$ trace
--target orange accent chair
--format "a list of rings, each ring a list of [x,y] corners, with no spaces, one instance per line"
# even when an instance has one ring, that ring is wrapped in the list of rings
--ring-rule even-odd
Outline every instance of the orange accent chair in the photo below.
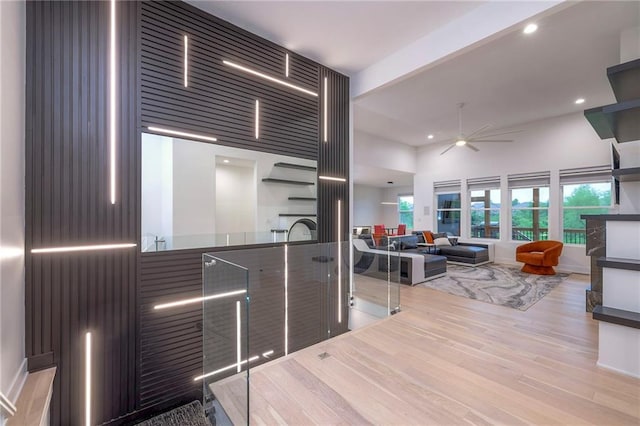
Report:
[[[397,230],[397,234],[395,235],[405,235],[406,233],[406,224],[399,224]]]
[[[555,271],[552,267],[558,265],[559,260],[563,247],[563,243],[558,241],[548,240],[546,241],[537,241],[521,245],[516,248],[516,261],[525,263],[520,271],[528,273],[542,275],[555,275]]]

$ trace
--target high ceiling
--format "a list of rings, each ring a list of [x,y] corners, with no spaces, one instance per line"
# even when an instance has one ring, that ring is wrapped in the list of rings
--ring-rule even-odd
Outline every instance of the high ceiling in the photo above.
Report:
[[[224,1],[186,0],[191,4],[214,15],[345,74],[352,75],[417,39],[437,29],[448,22],[482,5],[482,1],[304,1]]]
[[[368,135],[416,147],[458,136],[457,103],[464,102],[464,131],[468,133],[486,124],[491,124],[493,129],[500,129],[615,102],[606,75],[606,68],[619,62],[620,33],[624,29],[640,25],[640,1],[588,1],[564,5],[533,19],[539,26],[538,31],[528,36],[522,33],[522,22],[468,47],[409,75],[370,91],[354,100],[355,153],[354,182],[380,186],[380,182],[402,180],[397,171],[388,171],[388,179],[381,168],[375,173],[368,167],[358,167],[358,150],[366,147]],[[189,0],[192,4],[248,30],[356,78],[359,73],[413,42],[434,32],[451,31],[451,38],[472,29],[456,25],[462,17],[469,17],[487,2],[353,1],[292,1],[211,1]],[[587,100],[582,106],[573,103],[579,96]],[[511,2],[499,2],[508,11]],[[427,138],[429,133],[436,135],[430,142]]]

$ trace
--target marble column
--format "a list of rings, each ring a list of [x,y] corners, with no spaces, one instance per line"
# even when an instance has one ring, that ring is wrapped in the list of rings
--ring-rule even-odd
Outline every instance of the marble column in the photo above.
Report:
[[[591,313],[595,306],[602,305],[602,294],[603,276],[602,267],[597,265],[598,258],[606,256],[606,221],[596,218],[586,218],[586,254],[591,257],[591,288],[586,290],[586,311]]]

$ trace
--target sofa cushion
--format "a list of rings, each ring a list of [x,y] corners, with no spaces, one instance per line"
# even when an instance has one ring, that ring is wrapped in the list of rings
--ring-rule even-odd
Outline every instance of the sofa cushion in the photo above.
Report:
[[[423,234],[424,242],[427,243],[432,244],[434,243],[433,234],[430,232],[432,231],[424,231]]]
[[[407,236],[400,238],[399,239],[399,244],[400,250],[415,249],[417,248],[418,239],[417,236],[411,235],[412,236]]]
[[[488,251],[485,247],[467,246],[458,245],[456,246],[439,246],[440,254],[447,256],[450,255],[452,256],[470,258],[483,257],[488,257]]]
[[[437,247],[447,246],[451,246],[451,244],[447,237],[441,237],[440,238],[436,238],[434,239],[434,243],[436,246]]]

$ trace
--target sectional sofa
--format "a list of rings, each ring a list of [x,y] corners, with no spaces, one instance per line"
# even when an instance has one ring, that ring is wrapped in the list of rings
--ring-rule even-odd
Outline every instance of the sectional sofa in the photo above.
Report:
[[[354,253],[354,273],[385,280],[389,277],[390,281],[413,285],[446,275],[446,257],[434,254],[427,254],[417,250],[396,250],[394,240],[389,243],[390,247],[376,247],[371,236],[366,234],[353,239]],[[407,236],[402,238],[415,238]]]

